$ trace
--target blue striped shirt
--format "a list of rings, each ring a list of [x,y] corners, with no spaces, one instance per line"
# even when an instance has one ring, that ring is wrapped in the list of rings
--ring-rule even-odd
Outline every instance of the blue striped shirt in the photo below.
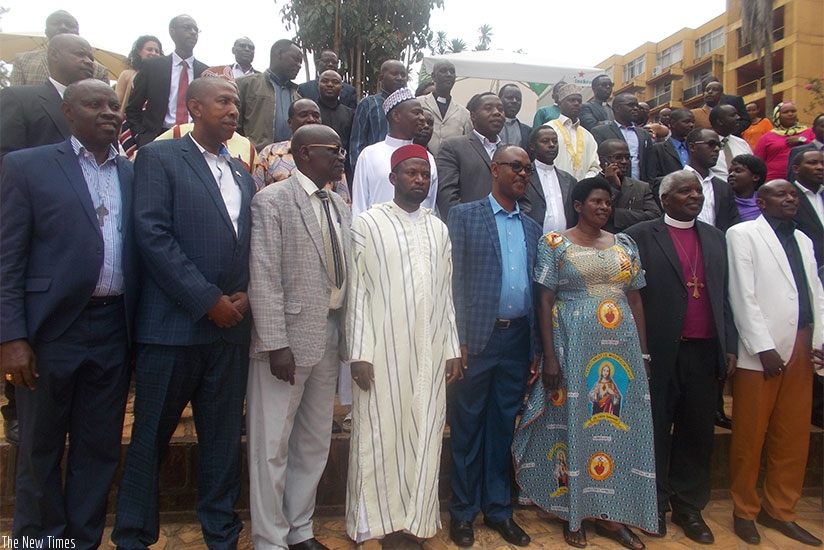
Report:
[[[364,98],[358,103],[355,114],[350,139],[348,155],[353,171],[360,153],[368,146],[384,140],[389,131],[389,125],[383,109],[383,103],[390,93],[382,90],[379,94],[371,95]]]
[[[103,218],[104,223],[100,228],[104,243],[103,262],[93,296],[105,296],[122,294],[124,290],[124,279],[122,267],[123,228],[122,223],[122,198],[116,160],[118,155],[115,147],[111,145],[106,160],[99,166],[93,153],[89,152],[76,137],[72,136],[70,141],[81,168],[95,213],[102,203],[107,212]]]
[[[508,213],[490,193],[489,198],[497,228],[501,251],[502,272],[501,287],[498,310],[498,317],[502,319],[514,319],[525,316],[529,313],[531,301],[530,277],[527,266],[527,256],[526,239],[520,214],[520,210],[516,202],[514,211]]]

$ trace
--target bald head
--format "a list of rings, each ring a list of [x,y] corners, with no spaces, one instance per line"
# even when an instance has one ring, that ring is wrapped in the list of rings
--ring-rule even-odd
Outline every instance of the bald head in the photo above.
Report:
[[[186,97],[187,104],[191,100],[195,100],[202,103],[205,99],[221,89],[225,89],[232,88],[236,93],[237,87],[235,83],[222,78],[212,77],[195,78],[188,86]]]
[[[756,202],[763,214],[784,221],[788,221],[793,219],[797,213],[799,201],[799,190],[795,185],[786,180],[780,179],[776,179],[768,182],[758,188]]]
[[[93,77],[94,73],[94,58],[91,47],[85,39],[73,34],[60,34],[50,40],[48,50],[48,64],[50,76],[62,84],[67,85],[80,80]]]
[[[117,139],[123,118],[120,112],[120,103],[113,89],[104,82],[94,79],[85,79],[70,84],[65,91],[61,108],[71,132],[87,149],[95,154],[99,161],[107,156],[111,146]]]
[[[311,124],[300,127],[293,135],[291,146],[291,150],[296,167],[313,182],[319,189],[324,187],[327,183],[338,181],[342,177],[346,152],[342,149],[340,137],[332,128],[319,124]]]
[[[381,88],[391,93],[405,86],[407,82],[407,73],[405,65],[399,60],[391,59],[384,62],[381,66],[379,79],[380,78]]]

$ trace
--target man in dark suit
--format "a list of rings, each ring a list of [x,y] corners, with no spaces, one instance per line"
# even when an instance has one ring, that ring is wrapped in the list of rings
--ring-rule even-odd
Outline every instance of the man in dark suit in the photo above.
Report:
[[[608,139],[620,139],[627,143],[632,156],[630,177],[640,181],[650,182],[649,165],[654,141],[648,131],[635,125],[634,121],[639,114],[638,100],[633,94],[625,93],[614,97],[613,105],[615,120],[606,124],[595,126],[591,133],[599,145]]]
[[[525,192],[518,202],[522,213],[528,215],[542,227],[542,235],[553,231],[562,231],[569,227],[574,211],[569,200],[570,192],[577,182],[571,174],[555,167],[553,163],[558,153],[558,139],[555,129],[550,126],[539,126],[530,133],[530,149],[535,159],[534,163],[535,169],[531,176]]]
[[[689,162],[689,155],[686,143],[686,137],[695,127],[695,115],[687,109],[680,108],[672,110],[670,117],[670,137],[662,142],[654,144],[648,170],[648,174],[656,200],[658,200],[657,190],[663,177],[670,173],[683,169]]]
[[[793,170],[793,165],[795,156],[803,152],[814,150],[824,152],[824,113],[820,113],[814,120],[812,126],[812,130],[815,136],[813,142],[807,144],[794,147],[790,150],[790,154],[788,160],[788,169],[787,180],[791,182],[795,182],[795,176]]]
[[[62,34],[54,37],[50,42],[48,57],[51,76],[50,80],[42,84],[10,87],[0,90],[0,157],[11,151],[61,142],[69,137],[69,127],[61,111],[62,96],[66,86],[74,82],[92,77],[94,59],[91,47],[85,39],[73,34]]]
[[[138,289],[137,260],[131,227],[133,167],[114,147],[122,120],[116,95],[110,87],[96,80],[85,80],[68,86],[62,107],[72,139],[56,144],[14,152],[5,157],[0,178],[0,329],[0,366],[6,383],[17,386],[20,438],[12,535],[19,547],[21,537],[47,548],[56,540],[71,540],[77,549],[99,547],[105,523],[107,494],[119,462],[123,420],[130,376],[129,343]],[[61,462],[70,431],[65,484],[62,479]]]
[[[193,53],[200,32],[194,19],[187,15],[178,15],[169,22],[169,33],[175,45],[175,49],[171,55],[150,58],[144,60],[141,68],[134,80],[134,87],[125,111],[127,123],[139,147],[151,142],[159,135],[176,124],[183,124],[191,122],[186,106],[186,89],[208,66],[195,59]]]
[[[590,100],[581,106],[580,117],[581,125],[591,132],[596,126],[608,124],[615,119],[612,106],[608,102],[613,90],[614,83],[608,75],[599,75],[594,78],[591,85],[593,96]]]
[[[460,547],[472,546],[474,542],[472,523],[479,512],[483,512],[485,525],[501,533],[506,542],[522,546],[528,545],[531,539],[512,519],[510,478],[511,452],[515,417],[522,403],[528,377],[537,378],[540,352],[531,288],[531,275],[536,262],[540,225],[520,213],[517,201],[525,191],[532,168],[527,153],[517,146],[501,145],[492,158],[492,193],[476,201],[455,206],[450,212],[447,223],[453,247],[453,290],[464,377],[453,385],[450,417],[452,461],[450,479],[452,495],[448,506],[451,518],[450,537]]]
[[[666,534],[666,512],[672,509],[672,521],[683,528],[687,536],[695,542],[706,544],[714,542],[713,534],[700,515],[710,498],[710,465],[713,441],[717,380],[725,378],[736,366],[737,338],[727,294],[728,267],[724,233],[697,219],[704,203],[701,183],[686,170],[668,174],[661,183],[660,196],[665,212],[665,217],[635,225],[625,232],[636,241],[648,284],[641,291],[646,321],[651,376],[650,391],[653,416],[660,537]]]
[[[739,212],[733,195],[731,186],[725,181],[713,176],[710,169],[717,161],[721,148],[721,140],[717,133],[710,129],[697,128],[688,134],[686,141],[689,155],[689,162],[685,169],[693,173],[701,184],[704,197],[703,208],[698,216],[699,220],[714,226],[724,232],[731,226],[741,221]]]
[[[488,195],[491,189],[491,161],[493,154],[501,142],[499,135],[505,120],[503,104],[498,96],[492,92],[485,92],[474,96],[467,104],[474,131],[470,134],[448,138],[442,143],[436,158],[436,164],[439,180],[437,201],[438,211],[441,219],[447,219],[449,209],[459,203],[478,200]]]
[[[503,104],[505,118],[505,122],[500,134],[502,143],[516,145],[527,151],[532,159],[529,147],[529,138],[532,128],[517,119],[517,115],[521,109],[522,105],[522,93],[520,89],[516,84],[510,83],[501,87],[498,94]]]
[[[240,490],[242,413],[249,353],[250,325],[249,305],[246,292],[249,279],[250,203],[254,188],[254,181],[238,161],[230,157],[222,142],[231,137],[236,125],[239,101],[235,85],[218,77],[194,80],[188,88],[188,107],[194,120],[194,129],[183,138],[153,142],[138,154],[135,169],[135,234],[146,272],[136,324],[137,357],[135,383],[135,423],[118,495],[117,513],[112,539],[119,548],[143,549],[157,541],[159,530],[158,489],[160,461],[186,404],[191,400],[198,439],[199,474],[197,511],[208,547],[235,548],[242,523],[232,509]]]
[[[319,104],[321,98],[319,92],[320,76],[326,71],[331,70],[337,72],[339,71],[339,59],[337,54],[333,50],[325,49],[320,51],[316,63],[316,78],[303,83],[298,86],[298,92],[301,97],[312,99]],[[357,93],[355,87],[342,81],[342,88],[339,95],[339,100],[341,104],[353,110],[357,108]],[[344,143],[348,144],[348,138]]]
[[[614,233],[623,231],[635,224],[660,217],[661,214],[648,183],[628,176],[631,156],[627,144],[620,139],[607,139],[600,144],[598,151],[605,179],[611,184],[612,212],[609,219],[602,229]],[[577,223],[577,215],[571,221],[572,226]]]

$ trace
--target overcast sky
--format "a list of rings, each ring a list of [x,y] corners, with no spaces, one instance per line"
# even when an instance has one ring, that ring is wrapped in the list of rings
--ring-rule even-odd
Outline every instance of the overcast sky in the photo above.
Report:
[[[450,38],[462,38],[471,49],[478,41],[477,29],[484,23],[491,25],[493,31],[492,48],[511,51],[522,49],[526,52],[564,61],[570,65],[593,66],[613,54],[625,53],[648,41],[656,42],[684,27],[694,28],[724,12],[726,0],[691,0],[687,2],[668,0],[634,0],[630,2],[607,0],[544,1],[512,0],[493,2],[486,0],[444,0],[445,8],[433,11],[430,22],[433,31],[445,31]],[[59,9],[66,9],[79,20],[81,34],[95,46],[126,55],[132,43],[140,34],[154,34],[161,39],[166,54],[174,47],[168,35],[168,21],[175,15],[187,13],[195,18],[202,32],[194,54],[210,66],[233,62],[231,47],[235,38],[246,35],[256,43],[257,51],[254,67],[261,69],[268,65],[268,47],[277,39],[293,36],[281,22],[280,10],[286,1],[248,0],[229,5],[212,0],[197,2],[178,0],[149,1],[127,4],[84,1],[25,0],[0,0],[0,4],[12,10],[2,17],[2,32],[44,32],[46,15]],[[296,79],[303,81],[305,72]],[[229,7],[222,12],[221,5]]]

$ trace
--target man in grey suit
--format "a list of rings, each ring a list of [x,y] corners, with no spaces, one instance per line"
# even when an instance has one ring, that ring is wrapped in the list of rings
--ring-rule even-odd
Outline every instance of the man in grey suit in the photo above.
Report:
[[[581,125],[591,132],[596,126],[608,124],[615,119],[613,108],[608,102],[609,98],[612,93],[614,84],[610,77],[606,75],[599,75],[593,79],[591,84],[593,96],[590,100],[581,106],[580,117]]]
[[[543,235],[553,231],[563,231],[567,229],[574,213],[569,198],[571,190],[577,182],[571,174],[557,168],[553,164],[558,153],[558,139],[556,131],[550,126],[540,126],[531,132],[529,139],[529,148],[535,159],[533,172],[524,194],[518,201],[521,211],[541,225]]]
[[[630,163],[631,156],[627,144],[621,139],[607,139],[599,145],[598,152],[604,176],[610,184],[612,201],[612,212],[609,219],[603,228],[607,231],[615,233],[622,231],[640,222],[659,218],[661,214],[648,183],[629,177]]]
[[[284,548],[310,550],[327,548],[314,538],[312,522],[318,482],[325,467],[330,446],[334,397],[342,338],[339,315],[345,302],[346,261],[349,255],[351,215],[342,198],[323,190],[327,182],[341,179],[345,155],[339,136],[331,128],[321,125],[304,125],[293,134],[291,149],[296,167],[290,178],[261,190],[253,199],[249,298],[254,320],[247,397],[247,428],[252,528],[252,542],[256,548]]]
[[[490,193],[492,184],[491,165],[491,158],[501,141],[499,135],[505,120],[503,104],[499,97],[493,92],[485,92],[473,96],[467,105],[473,126],[472,134],[448,138],[443,142],[436,158],[436,163],[439,180],[437,204],[440,217],[445,220],[451,207],[457,204],[481,199]]]

